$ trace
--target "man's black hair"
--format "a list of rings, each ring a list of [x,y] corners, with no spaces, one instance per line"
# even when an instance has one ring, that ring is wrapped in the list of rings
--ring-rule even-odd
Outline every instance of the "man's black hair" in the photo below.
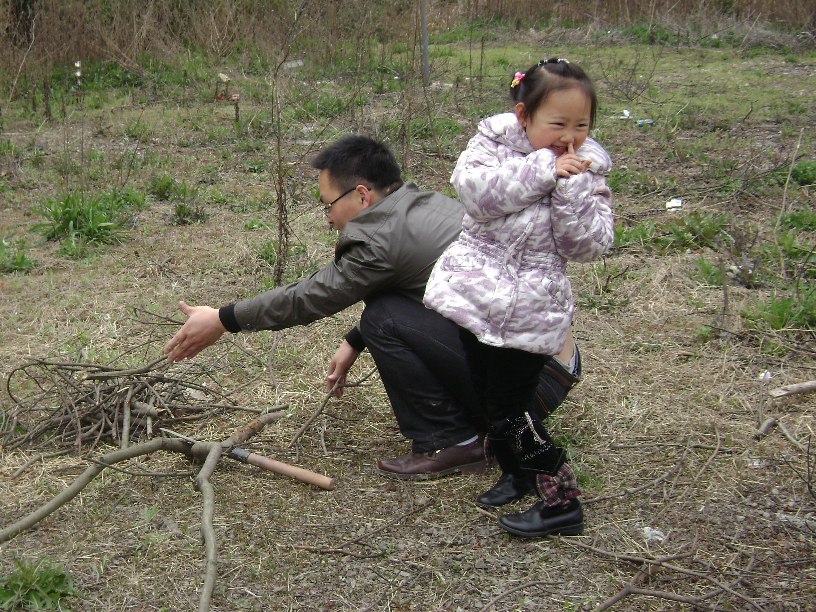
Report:
[[[358,184],[364,184],[379,192],[388,193],[402,183],[400,166],[387,146],[369,137],[360,135],[348,135],[339,139],[318,153],[311,163],[313,168],[328,171],[332,182],[339,190],[351,189]]]

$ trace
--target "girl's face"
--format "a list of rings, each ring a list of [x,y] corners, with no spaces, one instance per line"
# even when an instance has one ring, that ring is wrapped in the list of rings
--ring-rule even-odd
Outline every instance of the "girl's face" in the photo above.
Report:
[[[572,87],[568,89],[555,91],[529,115],[523,102],[515,104],[515,114],[526,131],[527,138],[535,150],[549,148],[557,157],[566,152],[570,143],[576,151],[588,136],[591,112],[591,99],[579,87]]]

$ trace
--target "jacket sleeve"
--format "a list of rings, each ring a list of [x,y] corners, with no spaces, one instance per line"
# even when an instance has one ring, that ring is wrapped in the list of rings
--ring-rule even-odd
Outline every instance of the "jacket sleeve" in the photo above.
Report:
[[[466,211],[473,219],[482,222],[512,214],[538,202],[552,191],[556,185],[555,156],[551,151],[543,149],[524,156],[501,159],[498,151],[500,144],[480,134],[473,137],[459,159],[450,179]]]
[[[611,207],[611,194],[608,188],[604,174],[611,166],[608,156],[596,142],[584,155],[593,161],[590,170],[578,175],[558,180],[551,199],[551,219],[554,239],[558,253],[567,260],[582,262],[592,261],[604,255],[612,245],[614,238],[614,219]]]
[[[359,244],[350,248],[337,260],[310,276],[288,285],[270,290],[259,295],[236,303],[234,309],[235,317],[242,331],[279,330],[298,325],[305,325],[318,319],[332,315],[356,303],[375,291],[388,285],[394,277],[392,266],[371,253],[367,245]]]

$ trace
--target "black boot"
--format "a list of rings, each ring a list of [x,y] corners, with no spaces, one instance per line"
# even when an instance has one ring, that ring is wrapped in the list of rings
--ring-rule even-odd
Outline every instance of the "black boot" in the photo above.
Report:
[[[524,537],[541,537],[547,535],[576,535],[583,532],[583,514],[580,502],[573,498],[579,494],[572,469],[565,463],[565,451],[556,446],[541,422],[528,412],[506,421],[506,429],[511,449],[523,471],[528,473],[542,499],[524,512],[506,515],[500,518],[500,525],[510,533]]]
[[[496,483],[491,488],[476,499],[476,504],[481,507],[490,508],[496,508],[520,499],[535,492],[535,488],[532,480],[527,472],[521,469],[515,456],[506,438],[488,436],[489,444],[497,462],[502,470],[502,474]]]
[[[502,527],[511,534],[523,537],[540,537],[548,535],[580,535],[583,531],[583,513],[580,502],[576,499],[572,499],[564,505],[545,507],[543,499],[524,512],[504,515],[499,520]]]

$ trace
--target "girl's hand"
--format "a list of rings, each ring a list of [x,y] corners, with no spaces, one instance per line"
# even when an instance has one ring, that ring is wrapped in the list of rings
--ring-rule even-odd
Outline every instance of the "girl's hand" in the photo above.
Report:
[[[559,156],[556,161],[556,173],[558,177],[563,177],[567,178],[585,172],[591,164],[591,160],[583,160],[576,155],[572,143],[567,146],[567,152]]]

